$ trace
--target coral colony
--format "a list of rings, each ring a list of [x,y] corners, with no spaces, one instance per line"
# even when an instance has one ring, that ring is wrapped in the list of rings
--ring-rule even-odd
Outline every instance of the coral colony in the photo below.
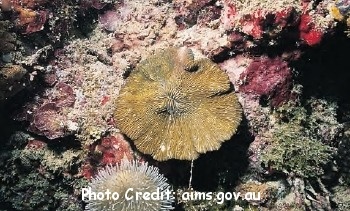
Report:
[[[90,0],[68,1],[51,0],[0,0],[0,210],[66,210],[70,211],[97,210],[340,210],[350,210],[350,85],[350,66],[347,53],[350,48],[350,0]]]
[[[234,134],[241,120],[241,109],[236,96],[231,88],[228,77],[218,66],[207,59],[194,60],[191,50],[184,48],[168,49],[155,55],[140,63],[138,67],[132,72],[116,103],[116,109],[115,120],[120,130],[134,140],[136,146],[141,152],[150,154],[157,160],[179,159],[190,160],[196,159],[198,154],[218,149],[223,141],[227,140]]]
[[[148,166],[148,164],[135,161],[131,162],[127,160],[122,160],[121,164],[117,166],[108,166],[104,169],[98,172],[95,178],[90,181],[89,188],[84,188],[82,192],[82,198],[87,201],[86,210],[92,211],[109,210],[118,210],[122,211],[133,210],[169,210],[173,209],[172,204],[174,200],[170,187],[166,180],[156,167]]]

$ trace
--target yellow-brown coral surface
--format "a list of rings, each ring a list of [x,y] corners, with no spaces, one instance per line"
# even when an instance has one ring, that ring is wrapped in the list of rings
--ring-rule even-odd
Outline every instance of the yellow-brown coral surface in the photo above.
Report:
[[[199,154],[218,149],[224,141],[229,139],[235,132],[241,120],[241,108],[231,86],[227,75],[214,63],[207,59],[194,60],[191,50],[184,48],[169,48],[150,57],[142,62],[138,66],[130,75],[117,100],[115,116],[118,128],[133,140],[137,148],[143,153],[150,154],[157,160],[177,159],[186,160],[196,159]]]

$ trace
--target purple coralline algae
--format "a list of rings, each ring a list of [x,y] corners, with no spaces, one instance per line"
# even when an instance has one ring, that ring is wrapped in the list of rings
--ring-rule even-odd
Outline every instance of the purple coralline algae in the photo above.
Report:
[[[267,58],[261,57],[252,61],[244,72],[240,75],[238,83],[239,83],[239,91],[249,95],[255,95],[260,101],[263,100],[270,101],[272,106],[277,107],[291,98],[292,78],[292,73],[287,63],[280,58]]]
[[[28,130],[32,132],[36,133],[39,135],[43,135],[50,139],[53,139],[66,136],[65,135],[65,131],[64,126],[63,124],[67,121],[64,117],[59,114],[59,108],[53,103],[47,103],[42,106],[38,109],[34,111],[33,119],[30,126]]]
[[[129,143],[125,139],[122,134],[118,133],[104,137],[100,140],[92,145],[88,146],[88,155],[80,168],[80,174],[85,178],[89,180],[95,175],[100,167],[104,167],[110,165],[117,165],[121,164],[122,160],[128,160],[130,161],[134,159],[134,155]]]

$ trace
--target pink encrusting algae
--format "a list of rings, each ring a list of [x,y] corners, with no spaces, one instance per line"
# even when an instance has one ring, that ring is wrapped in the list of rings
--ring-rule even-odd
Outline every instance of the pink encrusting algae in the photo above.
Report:
[[[266,1],[251,1],[247,0],[239,1],[225,0],[223,3],[224,9],[221,18],[223,25],[226,30],[234,30],[239,31],[251,36],[255,39],[262,39],[264,36],[273,39],[279,34],[292,28],[296,26],[299,30],[299,38],[307,44],[311,46],[320,43],[321,40],[324,34],[328,33],[334,24],[334,20],[328,16],[324,11],[326,6],[322,5],[313,9],[313,1],[284,0],[280,1],[264,0]]]
[[[261,57],[252,61],[244,72],[240,76],[239,80],[240,85],[238,90],[244,93],[254,95],[259,98],[265,98],[270,101],[271,101],[271,105],[276,107],[287,101],[291,98],[292,78],[292,73],[287,63],[280,58],[273,58]]]

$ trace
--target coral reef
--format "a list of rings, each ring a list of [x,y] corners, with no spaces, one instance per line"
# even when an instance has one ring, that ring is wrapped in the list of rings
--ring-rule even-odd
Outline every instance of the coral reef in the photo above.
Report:
[[[350,9],[349,2],[346,0],[337,0],[335,1],[330,3],[328,6],[329,11],[333,18],[339,21],[346,21],[347,24],[350,28]]]
[[[348,127],[344,132],[344,137],[342,137],[339,143],[338,154],[337,162],[339,162],[339,164],[341,175],[341,180],[346,184],[350,184],[350,167],[349,163],[350,147],[350,131]]]
[[[87,200],[86,210],[92,211],[107,210],[173,210],[172,204],[175,198],[172,195],[171,188],[164,177],[159,172],[158,168],[150,166],[146,163],[142,163],[138,161],[133,161],[123,160],[120,165],[114,166],[108,166],[104,169],[98,172],[97,176],[93,178],[89,184],[92,192],[104,192],[109,189],[111,193],[120,193],[120,199],[114,201],[112,198],[103,200]],[[136,192],[149,193],[159,192],[163,196],[158,199],[142,198],[137,199],[135,194]],[[125,196],[134,197],[130,199],[126,199]],[[126,194],[128,190],[131,190]]]
[[[266,178],[277,177],[284,178],[285,189],[284,194],[279,196],[274,203],[259,204],[270,209],[327,209],[331,209],[331,192],[326,188],[324,183],[335,175],[338,170],[334,162],[337,152],[336,147],[343,130],[343,125],[336,120],[336,113],[337,105],[333,102],[313,98],[306,101],[306,107],[301,107],[294,103],[289,103],[282,106],[275,110],[269,118],[269,130],[261,131],[255,138],[250,150],[252,154],[250,158],[250,165],[251,171],[255,171],[255,177],[260,178],[262,174]],[[260,169],[261,164],[265,169]],[[328,124],[328,128],[323,126]],[[274,199],[270,198],[269,202]]]
[[[196,0],[192,1],[182,0],[175,0],[174,3],[176,13],[175,20],[180,29],[182,29],[190,27],[196,24],[202,25],[207,24],[212,21],[216,19],[219,19],[220,15],[220,10],[218,6],[212,4],[214,3],[209,0]]]
[[[99,54],[89,52],[97,45],[105,46],[107,41],[98,37],[103,34],[97,34],[94,40],[83,40],[74,42],[63,49],[59,49],[56,53],[57,59],[47,66],[43,68],[42,72],[45,76],[45,82],[48,86],[45,91],[32,101],[25,106],[20,117],[17,117],[18,120],[24,120],[29,122],[31,130],[39,134],[43,134],[50,139],[66,136],[71,134],[82,138],[80,140],[88,145],[99,139],[108,131],[112,132],[117,130],[112,128],[113,122],[113,103],[111,99],[115,98],[119,92],[118,86],[121,86],[123,80],[121,71],[115,71],[108,62],[106,65],[102,59],[100,53],[108,57],[104,51],[100,50]],[[42,121],[36,122],[35,118],[39,120],[47,118],[51,121]],[[46,104],[52,105],[48,111],[45,110]],[[79,47],[86,46],[82,49]],[[107,47],[104,47],[105,52]]]
[[[310,111],[311,113],[307,120],[307,128],[314,133],[315,137],[317,137],[321,142],[326,144],[330,146],[337,146],[339,142],[339,138],[341,137],[344,130],[344,125],[340,123],[337,118],[337,114],[338,106],[336,102],[329,100],[312,98],[307,102],[307,107],[311,108]]]
[[[43,30],[45,24],[48,18],[49,14],[48,10],[40,9],[47,4],[46,0],[31,1],[27,1],[15,0],[17,1],[3,0],[1,8],[5,11],[13,11],[16,18],[15,22],[17,28],[21,30],[23,34],[28,34]]]
[[[138,67],[131,73],[116,102],[115,118],[118,128],[132,139],[139,150],[144,153],[150,154],[157,160],[179,159],[192,160],[197,158],[199,154],[218,149],[223,141],[228,140],[235,132],[241,120],[241,112],[239,103],[230,86],[228,78],[215,64],[206,59],[194,60],[191,50],[184,48],[170,49],[160,52],[140,63]],[[212,128],[212,124],[216,124],[216,128]]]
[[[342,131],[342,127],[334,118],[336,114],[333,109],[337,107],[334,105],[321,104],[322,100],[310,99],[310,103],[315,110],[311,111],[311,115],[307,115],[306,109],[295,107],[290,107],[286,105],[277,110],[276,114],[280,120],[273,125],[270,144],[262,155],[262,162],[273,171],[281,171],[288,174],[292,173],[300,177],[315,177],[324,174],[323,167],[331,161],[332,155],[333,157],[336,150],[328,145],[334,145],[335,138],[340,136],[340,132]],[[331,119],[333,126],[329,122]],[[328,125],[327,129],[324,125]],[[328,113],[324,111],[331,111]]]
[[[101,144],[96,146],[96,151],[98,151],[102,153],[102,158],[101,163],[104,165],[117,164],[122,162],[120,161],[124,159],[131,160],[132,160],[132,152],[128,143],[123,138],[121,134],[117,134],[119,135],[105,137],[102,139]]]
[[[163,211],[173,205],[176,210],[348,210],[350,177],[349,142],[350,101],[348,95],[350,75],[347,54],[350,44],[348,31],[350,27],[349,1],[345,0],[262,0],[147,0],[96,0],[66,1],[28,0],[2,0],[0,4],[0,118],[0,210],[75,210],[93,209],[95,202],[81,200],[81,188],[93,183],[97,186],[103,183],[115,188],[115,182],[105,180],[113,174],[121,176],[124,187],[144,188],[141,182],[148,181],[152,184],[163,181],[166,187],[172,186],[177,196],[164,204]],[[241,192],[241,197],[220,200],[215,197],[226,192],[228,196],[233,192]],[[260,192],[261,200],[245,200],[243,195]],[[201,196],[210,192],[215,196],[210,199],[183,197],[188,196]],[[130,202],[119,200],[114,203],[120,205]],[[239,125],[238,133],[231,137]],[[145,206],[141,203],[134,206]]]
[[[48,17],[48,12],[46,11],[38,11],[36,12],[30,9],[27,9],[19,7],[15,7],[15,11],[18,13],[17,26],[17,27],[22,29],[23,27],[23,33],[26,34],[32,33],[43,30],[43,29]]]
[[[1,199],[0,197],[1,208],[7,210],[29,210],[44,209],[48,210],[52,209],[57,210],[82,210],[83,206],[82,202],[78,197],[80,193],[79,189],[88,183],[83,179],[76,177],[76,168],[79,164],[79,160],[82,156],[81,152],[70,149],[64,150],[67,146],[53,148],[43,141],[34,139],[26,133],[17,132],[11,136],[8,142],[1,147],[0,163],[2,167],[0,171],[0,177],[2,184],[0,189]],[[55,179],[60,178],[59,182]]]
[[[14,95],[20,90],[27,87],[31,87],[39,74],[41,76],[45,69],[40,62],[46,62],[45,59],[51,55],[50,49],[52,50],[54,46],[60,45],[64,38],[68,37],[73,29],[77,27],[76,20],[82,16],[85,16],[85,12],[80,10],[79,7],[80,2],[68,1],[56,1],[36,0],[32,1],[28,0],[5,0],[0,3],[0,43],[1,47],[0,51],[1,57],[0,65],[2,69],[2,74],[10,69],[22,69],[27,72],[25,79],[29,79],[22,83],[14,84],[11,77],[5,87],[6,91],[1,90],[1,99],[7,98]],[[3,69],[3,63],[8,63],[7,67]],[[1,81],[1,89],[5,86],[3,81]],[[114,2],[112,1],[105,1],[106,4]],[[86,13],[90,12],[90,8]]]
[[[260,193],[260,198],[259,200],[250,202],[250,204],[255,205],[255,206],[264,204],[268,203],[269,205],[267,206],[272,206],[276,202],[278,197],[282,197],[285,191],[284,185],[279,181],[275,182],[267,182],[263,183],[256,181],[254,181],[250,180],[237,186],[235,189],[236,192],[241,192],[242,196],[246,194],[247,193]],[[242,201],[244,201],[244,198],[241,198]]]
[[[334,195],[332,198],[337,205],[337,210],[346,210],[350,209],[350,202],[349,198],[350,190],[348,186],[339,186],[333,189],[334,193]]]
[[[93,12],[103,9],[104,6],[114,3],[116,0],[94,1],[58,1],[36,0],[3,0],[1,6],[2,11],[3,11],[7,14],[3,16],[12,22],[14,30],[17,31],[22,38],[32,40],[37,46],[41,46],[51,44],[57,45],[65,38],[71,35],[72,31],[76,30],[77,27],[86,27],[87,30],[89,24],[79,26],[78,20],[82,17],[86,17],[90,15],[98,16]]]
[[[28,130],[35,133],[39,135],[43,135],[50,139],[54,139],[66,136],[75,132],[78,128],[77,124],[71,121],[68,121],[67,115],[64,113],[74,105],[75,101],[75,95],[71,87],[64,83],[57,83],[55,87],[53,87],[51,91],[52,92],[48,91],[47,99],[39,105],[28,105],[28,108],[22,114],[17,116],[17,120],[25,120],[30,122]]]
[[[50,139],[54,139],[65,136],[65,128],[64,123],[65,125],[66,120],[64,117],[59,114],[59,108],[53,103],[47,103],[49,104],[45,104],[38,109],[37,109],[33,115],[33,120],[28,130],[35,133],[39,135],[44,135],[48,138]]]

